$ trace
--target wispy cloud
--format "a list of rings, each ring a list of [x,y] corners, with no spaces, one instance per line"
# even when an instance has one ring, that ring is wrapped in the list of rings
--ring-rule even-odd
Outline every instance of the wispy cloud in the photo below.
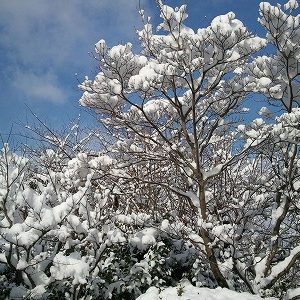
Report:
[[[26,96],[28,98],[33,100],[38,99],[41,101],[47,101],[55,103],[61,103],[66,100],[68,95],[63,88],[59,85],[57,77],[53,74],[50,73],[40,74],[19,71],[15,73],[15,77],[13,82],[13,86]]]
[[[133,38],[135,29],[139,23],[138,12],[138,0],[87,0],[83,1],[79,0],[66,1],[56,0],[12,0],[0,2],[0,48],[2,59],[0,57],[1,72],[9,74],[10,80],[1,84],[7,89],[11,89],[15,93],[20,93],[29,99],[62,103],[68,97],[68,92],[62,90],[64,77],[71,77],[76,72],[84,72],[89,60],[88,51],[93,49],[93,44],[103,37],[112,43],[123,42]]]

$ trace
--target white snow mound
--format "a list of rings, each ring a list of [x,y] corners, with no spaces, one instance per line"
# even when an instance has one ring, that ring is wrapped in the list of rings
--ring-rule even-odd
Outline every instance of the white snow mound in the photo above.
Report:
[[[262,299],[261,297],[247,293],[239,293],[228,289],[222,288],[211,289],[207,288],[202,288],[193,286],[189,281],[185,281],[176,287],[170,287],[166,288],[160,292],[158,288],[154,287],[150,287],[145,294],[140,295],[136,300],[197,300],[201,299],[210,300],[257,300]],[[277,298],[267,298],[269,300]]]

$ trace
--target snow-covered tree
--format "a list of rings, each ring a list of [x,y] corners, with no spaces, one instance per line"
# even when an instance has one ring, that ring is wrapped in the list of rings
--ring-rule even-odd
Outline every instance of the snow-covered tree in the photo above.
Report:
[[[298,185],[299,177],[299,134],[298,130],[299,122],[299,101],[300,49],[299,45],[300,31],[300,15],[294,15],[294,11],[299,7],[297,1],[289,0],[282,9],[281,5],[273,6],[266,2],[260,4],[260,17],[259,21],[267,31],[267,38],[271,48],[275,49],[275,55],[257,57],[249,66],[249,71],[253,81],[253,90],[263,94],[267,97],[269,103],[277,108],[283,115],[275,117],[270,114],[265,107],[260,112],[264,119],[258,119],[253,122],[252,128],[248,133],[248,139],[253,139],[256,135],[265,137],[265,143],[259,148],[257,153],[264,162],[266,175],[260,186],[260,201],[265,207],[262,215],[267,221],[261,222],[263,230],[259,235],[263,238],[256,254],[254,289],[276,289],[282,293],[288,288],[299,288],[298,281],[300,251],[299,244],[299,199]]]
[[[155,33],[149,19],[140,11],[144,24],[144,29],[138,32],[142,51],[138,54],[133,53],[131,44],[120,45],[109,48],[103,39],[96,44],[96,52],[99,58],[100,72],[93,81],[86,79],[81,86],[84,93],[80,101],[82,105],[92,108],[100,115],[99,120],[112,134],[112,151],[123,154],[122,170],[126,171],[128,182],[135,183],[135,189],[144,193],[136,202],[140,208],[142,198],[151,210],[148,188],[152,193],[156,189],[156,207],[162,211],[167,207],[179,219],[193,228],[198,235],[202,250],[218,285],[234,287],[238,282],[252,292],[272,288],[288,279],[288,274],[296,273],[298,253],[297,221],[293,221],[299,204],[292,205],[296,198],[294,183],[298,177],[296,162],[298,154],[297,142],[284,139],[279,129],[286,118],[293,118],[296,113],[293,108],[298,107],[299,47],[299,16],[293,16],[293,12],[298,6],[297,1],[289,1],[282,10],[281,5],[273,6],[265,2],[260,4],[260,22],[268,32],[266,40],[253,36],[232,13],[214,18],[209,27],[195,31],[184,24],[187,17],[186,7],[172,8],[158,1],[162,22]],[[240,125],[244,98],[251,92],[262,93],[267,96],[270,104],[274,103],[289,114],[276,120],[269,119],[269,125],[264,119],[256,119],[248,126]],[[252,60],[253,55],[268,43],[276,47],[277,53],[272,56],[260,56]],[[272,115],[264,106],[259,113],[268,117]],[[241,147],[240,133],[247,139],[245,145]],[[179,204],[183,204],[184,214],[179,213]],[[247,239],[253,245],[247,249]]]
[[[140,12],[145,23],[143,29],[138,32],[142,50],[138,55],[133,53],[131,44],[120,45],[109,48],[103,39],[96,44],[96,52],[99,57],[100,72],[93,81],[86,79],[80,86],[84,92],[80,103],[96,110],[104,126],[113,133],[113,139],[117,140],[114,148],[123,153],[129,165],[127,169],[128,179],[132,182],[146,183],[152,188],[158,186],[168,194],[170,201],[183,202],[194,212],[193,217],[197,226],[208,262],[217,283],[225,288],[229,286],[222,272],[212,243],[217,237],[211,228],[223,224],[224,220],[211,212],[218,209],[218,203],[208,195],[210,185],[224,170],[246,152],[245,148],[239,152],[236,146],[237,135],[235,114],[243,112],[242,102],[247,94],[247,87],[250,82],[244,72],[251,56],[265,45],[266,41],[251,34],[232,12],[213,19],[210,26],[195,31],[184,24],[187,14],[185,5],[174,9],[158,1],[162,22],[158,27],[159,34],[153,33],[153,25],[145,19],[144,12]],[[143,164],[148,173],[131,174],[129,167]]]

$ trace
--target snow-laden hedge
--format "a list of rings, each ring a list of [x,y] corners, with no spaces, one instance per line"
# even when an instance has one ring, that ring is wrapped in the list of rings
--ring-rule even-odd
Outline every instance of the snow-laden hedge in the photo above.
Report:
[[[113,205],[115,200],[107,186],[103,185],[100,179],[108,165],[112,166],[112,160],[102,156],[89,158],[85,153],[80,153],[72,159],[66,159],[49,149],[42,154],[39,166],[34,166],[26,159],[10,151],[6,144],[0,153],[0,208],[0,287],[4,294],[13,299],[28,297],[34,299],[134,299],[147,290],[151,286],[174,285],[184,274],[200,284],[213,286],[214,282],[209,272],[200,272],[199,254],[191,242],[185,241],[178,236],[175,226],[184,226],[179,224],[173,225],[167,221],[143,212],[138,213],[132,212],[123,213]]]

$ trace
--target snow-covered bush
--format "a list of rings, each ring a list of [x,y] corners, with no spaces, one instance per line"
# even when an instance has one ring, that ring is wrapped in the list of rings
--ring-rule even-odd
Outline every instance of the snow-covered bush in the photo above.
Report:
[[[1,153],[0,161],[1,171],[1,232],[0,250],[1,254],[1,288],[13,299],[19,297],[29,297],[33,299],[83,299],[87,297],[102,299],[134,299],[153,285],[158,287],[168,284],[176,284],[185,270],[195,262],[196,250],[181,238],[171,237],[161,229],[161,224],[146,213],[121,213],[122,205],[117,210],[114,204],[113,186],[109,191],[109,174],[116,172],[114,166],[115,162],[106,155],[90,156],[84,153],[78,153],[73,159],[61,159],[54,150],[47,150],[41,155],[40,166],[34,173],[28,160],[12,153],[6,144]],[[176,272],[181,274],[176,276]]]

